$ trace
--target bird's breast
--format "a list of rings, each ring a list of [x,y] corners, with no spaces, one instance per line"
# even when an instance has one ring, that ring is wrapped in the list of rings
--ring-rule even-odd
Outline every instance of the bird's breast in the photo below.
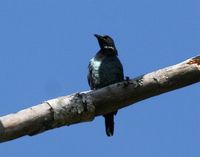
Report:
[[[95,60],[95,58],[91,61],[93,69],[92,73],[92,77],[96,88],[99,88],[112,84],[123,80],[123,70],[120,61],[115,57],[107,57],[101,60]]]

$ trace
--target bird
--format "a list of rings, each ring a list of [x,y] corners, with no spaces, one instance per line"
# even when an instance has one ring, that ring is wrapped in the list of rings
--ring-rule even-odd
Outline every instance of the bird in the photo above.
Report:
[[[91,90],[94,90],[102,88],[115,83],[120,82],[124,80],[124,76],[123,67],[118,57],[118,52],[115,45],[114,41],[110,36],[106,35],[102,35],[94,34],[97,40],[100,47],[100,49],[96,54],[89,62],[88,69],[88,73],[87,77],[89,86],[90,86]],[[105,119],[105,129],[107,136],[113,136],[114,132],[114,115],[118,114],[117,113],[117,109],[116,111],[103,115]]]

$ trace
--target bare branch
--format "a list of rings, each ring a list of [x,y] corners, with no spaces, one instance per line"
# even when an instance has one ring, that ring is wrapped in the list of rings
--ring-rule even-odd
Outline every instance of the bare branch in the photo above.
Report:
[[[20,111],[16,113],[7,115],[0,118],[0,142],[8,141],[25,135],[29,135],[31,136],[45,131],[51,129],[63,126],[82,122],[91,121],[97,116],[105,114],[116,110],[145,99],[189,85],[200,81],[200,55],[178,64],[143,75],[131,80],[127,80],[119,83],[114,84],[98,90],[82,92],[49,100],[38,105]]]

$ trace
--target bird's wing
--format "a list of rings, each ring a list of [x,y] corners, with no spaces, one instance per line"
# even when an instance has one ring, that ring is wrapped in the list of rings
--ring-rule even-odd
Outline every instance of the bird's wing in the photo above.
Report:
[[[115,71],[116,75],[116,80],[119,81],[123,81],[124,80],[124,76],[123,67],[119,59],[117,58],[119,57],[116,57],[114,62],[111,64],[114,66],[113,69]]]
[[[93,65],[92,67],[91,62],[90,60],[88,67],[88,76],[87,74],[88,83],[91,89],[94,89],[94,85],[92,77]]]

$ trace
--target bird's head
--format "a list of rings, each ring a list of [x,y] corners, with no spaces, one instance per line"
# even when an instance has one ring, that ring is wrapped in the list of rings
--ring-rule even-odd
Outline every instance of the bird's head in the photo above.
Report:
[[[109,36],[107,35],[103,36],[95,34],[94,36],[97,38],[99,45],[101,49],[102,50],[109,55],[115,55],[119,54],[117,52],[117,50],[114,43],[113,39]]]

